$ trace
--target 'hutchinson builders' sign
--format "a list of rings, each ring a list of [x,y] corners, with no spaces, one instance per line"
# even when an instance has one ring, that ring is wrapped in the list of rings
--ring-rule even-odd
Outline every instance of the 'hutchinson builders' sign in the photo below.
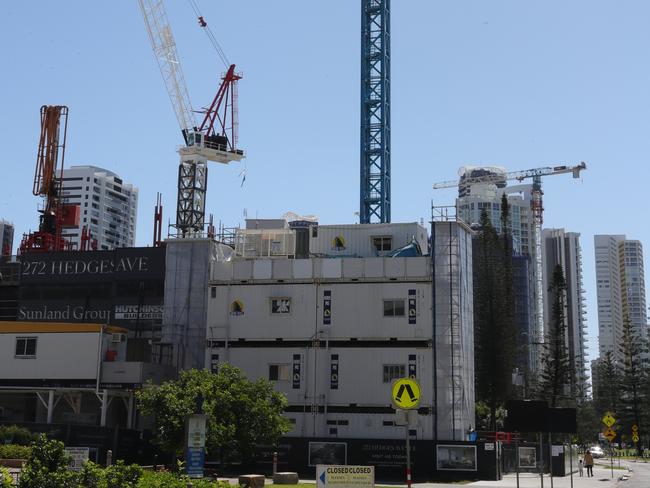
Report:
[[[316,470],[316,474],[317,488],[374,488],[374,466],[359,466],[337,465],[317,465]]]

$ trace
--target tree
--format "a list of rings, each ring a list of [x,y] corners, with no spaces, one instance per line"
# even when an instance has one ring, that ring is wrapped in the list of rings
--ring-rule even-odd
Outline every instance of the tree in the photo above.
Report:
[[[42,434],[31,445],[32,449],[29,457],[21,473],[19,481],[18,488],[77,488],[78,485],[76,473],[69,469],[70,457],[64,452],[64,443],[54,440],[49,440]]]
[[[641,338],[632,326],[628,316],[624,314],[621,350],[623,358],[623,367],[620,384],[621,388],[619,405],[620,425],[629,433],[633,424],[637,425],[640,432],[645,432],[642,426],[646,412],[644,388],[646,369],[643,357],[644,345]]]
[[[475,349],[475,381],[477,400],[485,402],[489,409],[490,428],[496,431],[497,410],[507,399],[511,390],[516,351],[513,314],[512,253],[508,225],[509,212],[507,199],[502,199],[502,236],[497,234],[484,208],[481,214],[480,224],[481,229],[473,248],[474,274],[474,301]]]
[[[618,400],[620,393],[620,388],[621,376],[611,351],[607,351],[604,356],[598,362],[597,369],[597,382],[594,386],[594,401],[597,412],[602,416],[607,411],[618,412]]]
[[[550,407],[556,407],[568,403],[572,400],[568,391],[575,376],[569,355],[566,339],[566,333],[567,327],[565,318],[566,296],[566,283],[561,265],[556,265],[549,290],[552,303],[552,312],[548,330],[543,347],[542,367],[538,387],[538,398],[548,401]]]
[[[214,374],[207,370],[187,370],[180,373],[179,379],[157,385],[149,384],[136,393],[139,407],[143,414],[155,417],[155,440],[163,450],[178,455],[182,453],[186,418],[191,414],[202,413],[208,416],[206,443],[206,452],[214,457],[218,452],[220,460],[227,461],[237,452],[245,462],[252,460],[255,446],[259,444],[274,444],[282,435],[290,430],[290,422],[281,415],[287,405],[286,396],[274,391],[272,383],[264,379],[250,382],[239,369],[226,363],[220,366],[218,373]]]

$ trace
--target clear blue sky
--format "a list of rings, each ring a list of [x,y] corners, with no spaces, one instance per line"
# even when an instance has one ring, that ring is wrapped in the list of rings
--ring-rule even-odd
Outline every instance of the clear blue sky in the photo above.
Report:
[[[591,355],[597,355],[597,325],[592,235],[617,232],[642,241],[650,254],[650,229],[647,223],[650,139],[650,29],[650,1],[556,0],[531,2],[492,0],[392,0],[392,221],[429,220],[431,198],[439,204],[453,204],[454,191],[431,191],[431,183],[454,178],[461,164],[495,163],[513,170],[586,161],[589,167],[579,182],[566,175],[545,179],[545,225],[582,233]],[[31,195],[41,104],[65,104],[71,108],[66,165],[93,164],[111,169],[140,188],[137,244],[149,245],[156,191],[163,192],[166,219],[173,219],[180,134],[156,64],[136,1],[26,1],[0,3],[1,92],[0,159],[5,176],[0,184],[0,216],[16,223],[18,235],[37,225],[37,198]],[[240,141],[248,156],[246,183],[240,188],[241,165],[210,167],[207,208],[229,227],[242,222],[245,208],[249,216],[278,217],[287,211],[317,214],[322,223],[352,223],[358,210],[360,0],[307,1],[303,0],[196,0],[223,49],[245,76],[240,85]],[[185,0],[167,0],[167,7],[194,107],[207,105],[216,91],[222,65]]]

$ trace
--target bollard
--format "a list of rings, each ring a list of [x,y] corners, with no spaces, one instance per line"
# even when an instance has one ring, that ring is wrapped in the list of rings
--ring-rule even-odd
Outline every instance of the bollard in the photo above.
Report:
[[[112,450],[108,449],[110,450],[107,450],[106,459],[106,466],[111,466],[112,462]]]
[[[157,459],[158,457],[156,453],[153,457],[153,468],[154,472],[158,470],[157,461]]]
[[[277,471],[277,470],[278,452],[273,452],[273,474],[275,475]]]

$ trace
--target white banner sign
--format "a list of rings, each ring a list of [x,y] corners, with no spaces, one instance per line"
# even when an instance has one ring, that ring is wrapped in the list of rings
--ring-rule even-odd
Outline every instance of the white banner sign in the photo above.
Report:
[[[65,447],[65,453],[71,457],[70,468],[75,471],[80,471],[82,468],[84,463],[89,460],[89,447]]]

